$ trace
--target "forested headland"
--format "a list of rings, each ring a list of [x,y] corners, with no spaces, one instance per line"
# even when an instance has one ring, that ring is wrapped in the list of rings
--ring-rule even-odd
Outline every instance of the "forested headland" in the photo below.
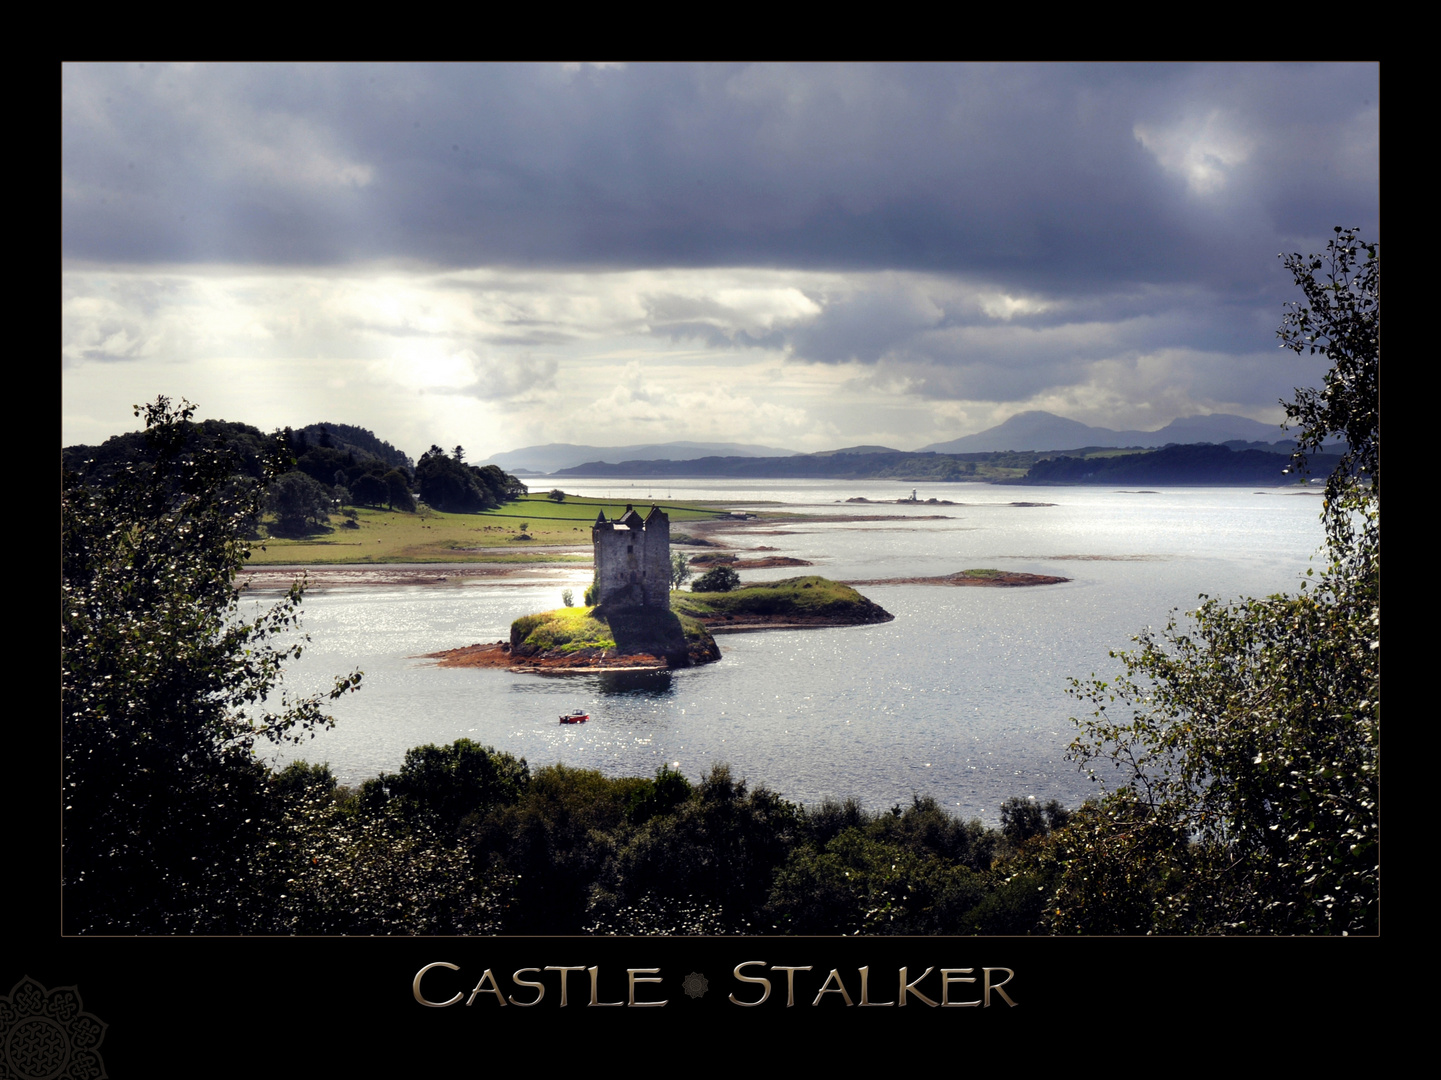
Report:
[[[521,495],[520,487],[435,446],[412,469],[330,425],[306,437],[194,423],[192,407],[162,398],[142,408],[144,434],[64,461],[62,504],[63,929],[70,934],[247,933],[1175,933],[1373,934],[1379,927],[1379,249],[1340,229],[1325,254],[1285,258],[1303,298],[1288,308],[1278,333],[1284,348],[1322,353],[1332,364],[1322,387],[1299,391],[1286,409],[1303,458],[1339,434],[1348,448],[1325,482],[1325,566],[1298,594],[1203,605],[1114,655],[1119,672],[1072,682],[1080,712],[1071,758],[1112,783],[1081,808],[1008,799],[997,829],[955,819],[927,797],[875,813],[847,800],[800,807],[720,766],[695,782],[664,768],[651,777],[614,778],[558,765],[541,767],[466,740],[409,750],[400,769],[345,789],[322,763],[268,769],[256,752],[331,725],[326,704],[363,686],[362,672],[341,673],[326,693],[302,700],[279,694],[303,597],[299,583],[267,611],[247,617],[235,586],[263,517],[282,520],[277,481],[295,475],[350,492],[375,477],[393,506],[417,495],[475,508]]]
[[[191,422],[188,416],[176,426],[177,454],[193,459],[204,455],[231,471],[235,486],[258,486],[261,496],[251,517],[240,525],[246,538],[303,536],[329,530],[331,516],[351,507],[385,508],[412,513],[423,505],[440,512],[465,513],[492,510],[527,493],[526,485],[494,465],[466,465],[463,446],[449,453],[434,445],[415,464],[407,455],[363,428],[344,424],[319,424],[267,434],[248,424],[218,420]],[[71,446],[62,450],[62,467],[80,482],[106,490],[133,473],[156,469],[158,449],[144,431],[115,436],[99,446]]]

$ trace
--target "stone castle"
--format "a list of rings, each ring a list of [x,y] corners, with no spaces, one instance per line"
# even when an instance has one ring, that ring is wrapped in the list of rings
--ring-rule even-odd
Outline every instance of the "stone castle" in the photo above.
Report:
[[[595,603],[613,609],[670,609],[671,571],[668,516],[654,506],[644,519],[628,504],[625,512],[613,521],[608,521],[601,510],[592,528],[596,580]]]

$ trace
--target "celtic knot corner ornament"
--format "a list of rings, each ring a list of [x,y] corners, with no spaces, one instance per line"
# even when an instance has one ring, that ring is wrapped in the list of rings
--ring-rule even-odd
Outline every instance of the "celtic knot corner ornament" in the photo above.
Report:
[[[0,1080],[107,1080],[108,1076],[98,1051],[106,1030],[104,1023],[85,1011],[76,987],[62,987],[49,991],[27,976],[15,985],[8,996],[0,999]]]

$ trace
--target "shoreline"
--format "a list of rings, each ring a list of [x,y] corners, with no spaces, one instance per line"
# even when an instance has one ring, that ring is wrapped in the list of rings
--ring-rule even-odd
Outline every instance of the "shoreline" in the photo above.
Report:
[[[571,658],[515,657],[508,642],[498,641],[493,643],[480,643],[421,655],[412,658],[435,660],[435,666],[445,668],[478,668],[503,669],[515,674],[592,674],[618,671],[649,672],[674,670],[661,658],[648,654],[607,657],[578,656]]]
[[[241,589],[286,592],[297,578],[304,576],[309,590],[382,586],[462,586],[471,581],[483,581],[498,585],[528,586],[541,583],[538,579],[551,579],[556,569],[574,569],[577,564],[488,565],[471,563],[393,564],[284,566],[243,569],[237,576],[237,584]],[[966,570],[950,575],[851,580],[838,582],[852,587],[896,585],[936,585],[958,587],[1020,587],[1067,583],[1071,578],[1006,571],[986,576],[967,576]],[[718,564],[744,569],[765,566],[813,565],[805,560],[771,557]],[[853,625],[842,620],[798,625]],[[1056,556],[1074,559],[1086,556]]]
[[[568,657],[519,657],[514,655],[508,642],[497,641],[492,643],[479,643],[418,655],[411,658],[433,660],[436,667],[504,669],[514,674],[591,674],[618,671],[640,672],[677,670],[662,658],[649,654],[629,654],[610,657],[587,655]],[[887,618],[830,618],[822,616],[764,615],[692,617],[703,623],[710,634],[854,627],[893,621],[895,616],[887,614]]]
[[[471,563],[427,563],[323,564],[272,566],[242,569],[237,575],[237,585],[243,588],[286,591],[297,578],[305,576],[308,589],[317,589],[388,585],[464,585],[468,579],[486,579],[495,584],[527,585],[536,583],[526,578],[542,575],[549,577],[558,569],[576,569],[583,563],[551,563],[499,564]],[[503,578],[521,578],[516,581],[495,581]]]

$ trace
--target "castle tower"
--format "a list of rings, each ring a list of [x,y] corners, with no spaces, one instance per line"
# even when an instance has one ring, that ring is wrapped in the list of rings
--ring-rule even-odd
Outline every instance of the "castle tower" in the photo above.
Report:
[[[597,587],[595,603],[613,608],[650,608],[669,610],[670,576],[669,517],[656,506],[644,519],[628,504],[626,510],[619,518],[609,522],[601,511],[592,529]]]

